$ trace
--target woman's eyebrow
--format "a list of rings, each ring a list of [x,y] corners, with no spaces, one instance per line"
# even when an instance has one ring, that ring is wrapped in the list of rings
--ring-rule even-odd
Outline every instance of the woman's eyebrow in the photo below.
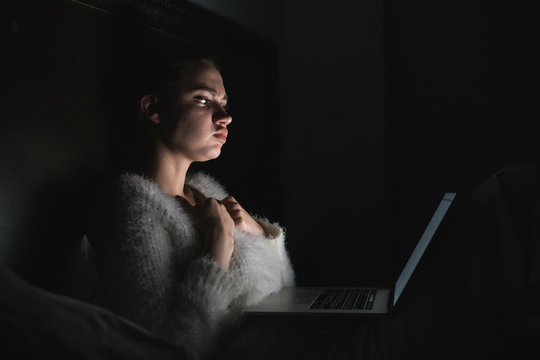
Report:
[[[206,91],[210,93],[214,96],[218,95],[217,94],[217,91],[214,89],[207,86],[201,85],[196,85],[190,90],[192,91],[196,91],[201,90]],[[225,100],[229,99],[227,98],[229,97],[225,94],[223,98]]]

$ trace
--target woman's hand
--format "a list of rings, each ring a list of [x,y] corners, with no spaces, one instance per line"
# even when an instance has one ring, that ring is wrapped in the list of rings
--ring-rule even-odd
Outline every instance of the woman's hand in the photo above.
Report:
[[[265,232],[261,225],[251,217],[247,211],[238,203],[234,197],[230,196],[224,198],[221,202],[226,208],[226,209],[234,221],[235,226],[241,230],[252,234],[266,236]]]
[[[185,199],[176,195],[176,199],[190,216],[195,226],[203,238],[209,254],[216,263],[225,269],[228,270],[234,246],[234,239],[233,235],[235,223],[224,205],[214,198],[208,198],[199,204],[193,206]]]

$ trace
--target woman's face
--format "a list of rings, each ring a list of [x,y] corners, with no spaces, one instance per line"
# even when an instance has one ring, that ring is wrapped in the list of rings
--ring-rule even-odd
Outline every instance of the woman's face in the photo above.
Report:
[[[172,96],[165,106],[161,108],[160,119],[162,126],[162,139],[171,151],[186,158],[191,161],[205,161],[217,158],[221,152],[221,148],[226,141],[228,132],[227,127],[233,119],[225,110],[227,103],[227,97],[222,78],[218,70],[211,66],[203,64],[197,67],[187,75],[173,84]]]

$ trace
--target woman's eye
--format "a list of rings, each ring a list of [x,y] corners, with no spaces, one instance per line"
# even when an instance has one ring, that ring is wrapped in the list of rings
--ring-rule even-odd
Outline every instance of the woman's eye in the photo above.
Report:
[[[201,104],[206,105],[210,104],[211,100],[207,98],[203,97],[196,97],[195,100]]]

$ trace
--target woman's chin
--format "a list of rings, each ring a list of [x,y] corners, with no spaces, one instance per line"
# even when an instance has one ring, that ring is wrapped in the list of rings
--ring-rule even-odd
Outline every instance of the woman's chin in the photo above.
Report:
[[[221,149],[217,149],[219,150],[213,150],[202,156],[201,157],[199,161],[202,162],[216,159],[220,156],[221,152]]]

